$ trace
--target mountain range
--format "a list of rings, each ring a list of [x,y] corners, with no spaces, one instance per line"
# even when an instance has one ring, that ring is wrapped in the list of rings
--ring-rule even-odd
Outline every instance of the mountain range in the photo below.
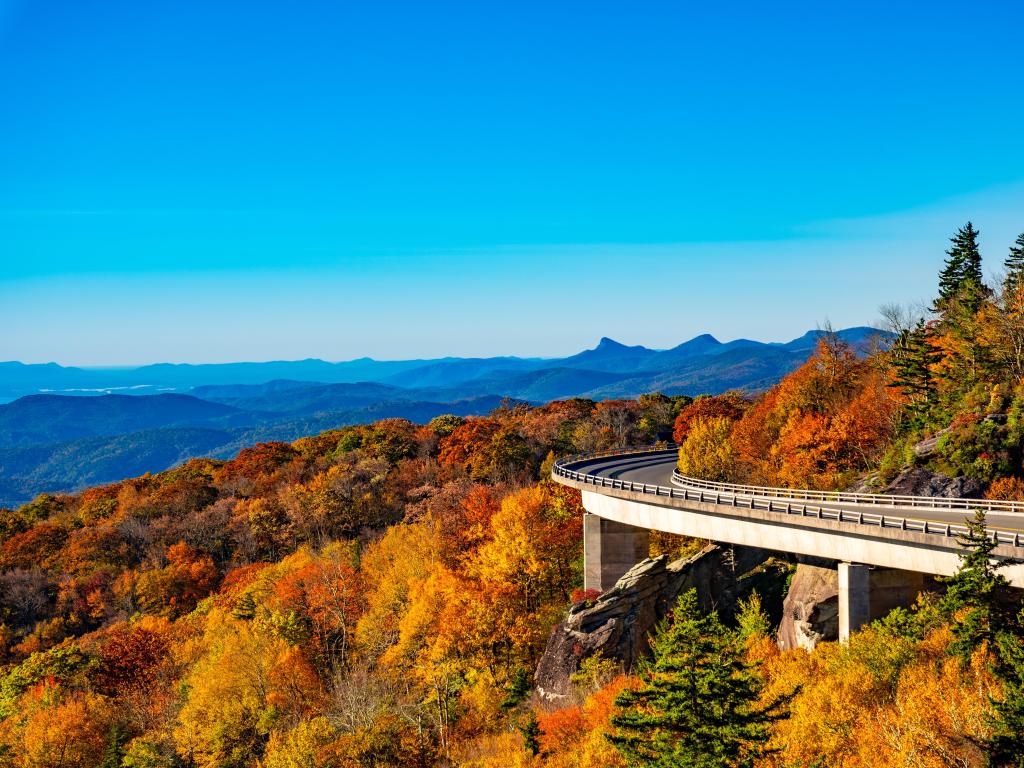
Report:
[[[150,471],[159,471],[196,456],[229,457],[245,446],[261,440],[289,440],[335,427],[397,416],[421,423],[441,414],[477,415],[490,412],[506,399],[536,403],[575,396],[599,399],[634,397],[657,390],[669,394],[713,394],[733,389],[754,393],[770,386],[809,357],[822,331],[811,331],[787,343],[766,343],[742,339],[724,343],[705,333],[666,351],[627,345],[603,337],[595,348],[557,359],[507,357],[385,361],[367,358],[335,363],[315,360],[197,365],[160,364],[129,368],[81,368],[0,361],[0,507],[21,505],[40,492],[69,491]],[[836,333],[861,354],[887,341],[887,333],[860,326]]]

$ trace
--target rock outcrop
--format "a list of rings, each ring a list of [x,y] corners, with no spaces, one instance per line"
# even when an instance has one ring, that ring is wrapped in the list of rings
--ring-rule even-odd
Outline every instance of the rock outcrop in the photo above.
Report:
[[[985,487],[981,481],[964,477],[951,477],[920,467],[904,469],[890,484],[883,489],[881,493],[899,495],[913,495],[940,498],[977,498],[981,496]]]
[[[609,590],[593,601],[582,602],[571,607],[565,620],[553,629],[535,676],[537,692],[542,700],[553,703],[566,699],[572,692],[572,677],[586,658],[598,655],[620,663],[627,671],[648,651],[648,636],[683,592],[696,587],[699,603],[706,610],[717,609],[724,615],[731,615],[739,597],[744,597],[757,583],[741,578],[770,559],[772,553],[757,549],[710,545],[692,558],[669,563],[665,556],[643,560],[631,569]]]
[[[838,636],[838,573],[835,567],[806,564],[800,564],[796,568],[783,604],[783,616],[777,632],[779,648],[788,649],[803,648],[811,651],[821,640],[835,640]]]

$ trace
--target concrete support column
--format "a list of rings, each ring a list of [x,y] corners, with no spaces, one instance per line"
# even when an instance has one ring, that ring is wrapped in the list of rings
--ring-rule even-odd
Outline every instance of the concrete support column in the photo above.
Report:
[[[607,591],[635,564],[649,556],[649,530],[606,519],[590,513],[584,513],[584,588]]]
[[[851,634],[870,621],[871,591],[870,566],[859,564],[841,562],[838,566],[838,592],[839,614],[838,639],[842,643],[847,643]]]

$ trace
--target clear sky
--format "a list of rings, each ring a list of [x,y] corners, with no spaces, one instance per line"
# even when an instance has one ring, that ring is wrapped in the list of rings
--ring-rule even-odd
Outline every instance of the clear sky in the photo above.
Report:
[[[965,3],[505,2],[217,2],[182,0],[0,0],[0,359],[77,364],[502,354],[557,355],[576,351],[603,336],[665,348],[704,331],[726,338],[787,339],[828,320],[838,327],[871,322],[881,302],[929,298],[949,233],[970,218],[981,228],[989,266],[995,269],[1024,223],[1024,4],[1014,1]]]

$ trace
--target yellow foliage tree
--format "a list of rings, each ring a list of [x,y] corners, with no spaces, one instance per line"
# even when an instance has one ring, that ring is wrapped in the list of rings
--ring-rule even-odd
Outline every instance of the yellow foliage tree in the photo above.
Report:
[[[691,426],[686,440],[680,448],[678,464],[679,470],[682,474],[711,481],[726,481],[731,479],[735,460],[735,453],[732,440],[732,422],[723,416],[707,419],[698,419]]]

